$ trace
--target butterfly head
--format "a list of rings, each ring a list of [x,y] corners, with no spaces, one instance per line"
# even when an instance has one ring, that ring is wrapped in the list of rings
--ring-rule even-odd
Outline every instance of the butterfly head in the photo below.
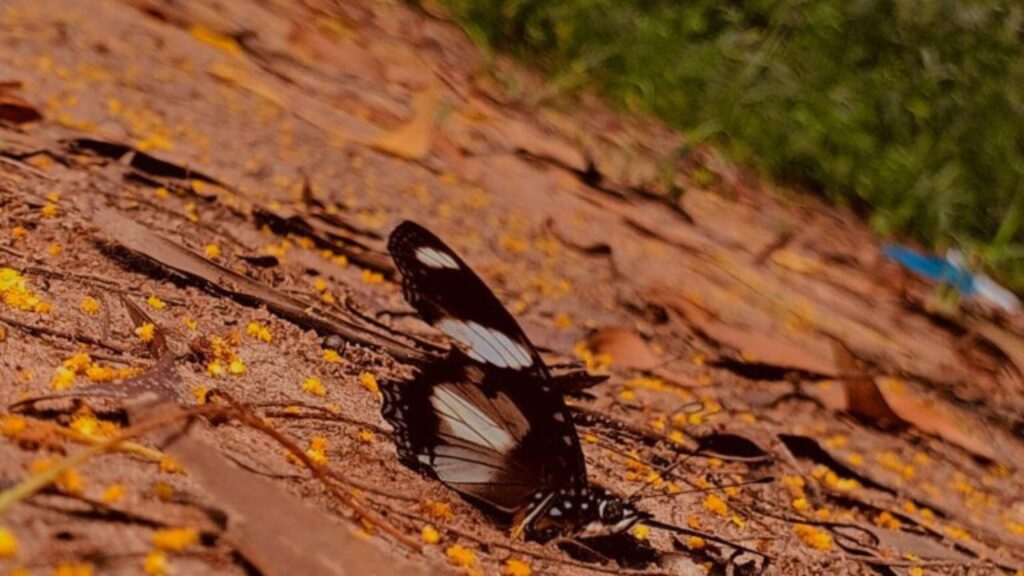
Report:
[[[553,492],[536,494],[518,528],[528,540],[545,541],[557,536],[577,536],[586,538],[623,533],[650,516],[640,511],[631,503],[597,486],[580,490],[564,489]]]

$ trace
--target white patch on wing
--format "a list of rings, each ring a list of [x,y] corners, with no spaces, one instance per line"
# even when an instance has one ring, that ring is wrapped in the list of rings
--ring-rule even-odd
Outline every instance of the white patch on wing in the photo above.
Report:
[[[430,400],[440,417],[441,431],[467,443],[489,448],[502,454],[512,451],[518,444],[512,433],[490,417],[479,407],[470,402],[454,389],[447,386],[442,385],[435,388]]]
[[[481,362],[486,362],[502,368],[524,368],[532,365],[533,361],[527,349],[498,330],[492,329],[475,322],[465,322],[451,318],[446,318],[437,322],[437,328],[458,342],[470,357]]]
[[[417,260],[429,267],[436,268],[443,268],[458,269],[459,265],[455,259],[450,255],[442,251],[429,247],[420,247],[414,252]]]

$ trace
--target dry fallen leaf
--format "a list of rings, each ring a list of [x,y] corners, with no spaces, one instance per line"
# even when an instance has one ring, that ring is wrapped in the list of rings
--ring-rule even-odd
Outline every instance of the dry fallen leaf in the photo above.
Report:
[[[610,326],[598,330],[589,336],[586,341],[587,347],[596,354],[607,354],[611,359],[612,364],[616,367],[649,370],[660,364],[661,360],[656,356],[647,343],[631,329],[617,326]]]
[[[440,101],[440,90],[436,84],[432,84],[425,89],[413,96],[413,104],[414,116],[408,123],[394,131],[386,133],[370,142],[370,146],[378,150],[406,159],[418,159],[427,155],[431,147],[432,135],[438,112]]]
[[[14,82],[5,82],[0,84],[0,121],[9,122],[13,124],[22,124],[37,121],[43,118],[42,114],[33,106],[28,102],[21,98],[10,93],[12,90],[20,87],[20,83]]]
[[[736,351],[744,362],[763,364],[828,376],[836,376],[838,372],[832,358],[822,358],[808,352],[795,343],[785,340],[780,337],[762,334],[724,324],[702,309],[681,297],[670,295],[663,298],[665,304],[682,314],[688,323],[705,336],[723,346]]]

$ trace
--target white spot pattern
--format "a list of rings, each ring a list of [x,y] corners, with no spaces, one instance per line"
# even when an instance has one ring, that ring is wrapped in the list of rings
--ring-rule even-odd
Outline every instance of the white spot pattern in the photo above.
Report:
[[[415,256],[420,262],[429,267],[438,269],[442,268],[457,269],[459,268],[457,261],[450,255],[442,251],[429,247],[420,247],[415,252]]]
[[[450,318],[444,318],[437,323],[437,328],[458,342],[470,357],[478,361],[492,364],[499,367],[508,368],[524,368],[532,365],[533,361],[527,349],[512,340],[506,335],[499,331],[488,328],[476,322],[466,322]]]
[[[480,446],[488,447],[500,453],[509,452],[517,446],[517,441],[509,432],[477,407],[453,390],[445,386],[438,386],[429,400],[440,416],[443,431],[463,441]]]

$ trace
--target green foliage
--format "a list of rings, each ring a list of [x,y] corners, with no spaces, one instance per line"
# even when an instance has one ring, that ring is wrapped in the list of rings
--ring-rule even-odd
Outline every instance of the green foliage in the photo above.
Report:
[[[882,234],[916,236],[938,249],[957,243],[974,252],[1017,290],[1024,289],[1024,93],[1024,6],[1012,0],[609,0],[444,0],[475,37],[545,67],[556,87],[594,86],[630,109],[650,112],[697,137],[713,137],[739,157],[782,180],[809,185],[836,200],[871,207],[872,223]]]

